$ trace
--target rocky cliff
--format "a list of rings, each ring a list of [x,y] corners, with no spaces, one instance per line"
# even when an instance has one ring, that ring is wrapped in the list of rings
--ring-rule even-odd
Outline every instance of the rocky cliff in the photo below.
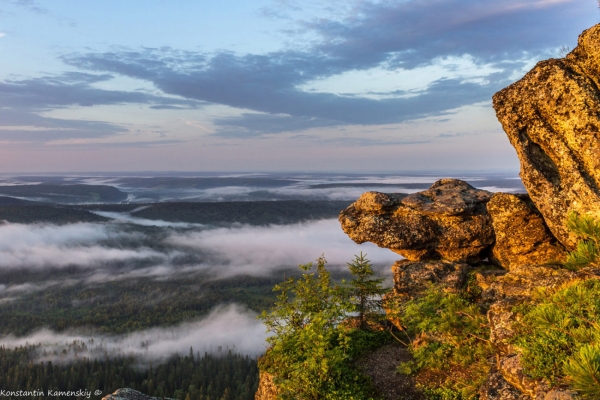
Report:
[[[580,34],[577,47],[563,59],[552,59],[538,63],[525,77],[494,95],[493,104],[502,125],[521,162],[521,178],[529,194],[519,195],[500,193],[493,194],[475,189],[464,182],[447,179],[436,182],[429,190],[410,195],[371,192],[363,194],[356,202],[341,213],[339,219],[343,230],[357,243],[369,241],[402,255],[406,259],[393,264],[394,286],[391,296],[403,301],[417,297],[429,284],[440,285],[446,290],[455,291],[464,286],[469,273],[473,274],[481,295],[479,302],[486,305],[491,341],[495,353],[487,380],[479,391],[480,399],[572,399],[578,396],[561,384],[551,388],[545,380],[531,378],[521,364],[521,349],[514,344],[515,306],[529,302],[536,288],[557,289],[585,279],[599,279],[600,272],[594,267],[575,272],[561,268],[568,251],[575,247],[578,239],[566,228],[569,214],[600,216],[600,24]],[[498,268],[481,268],[481,260],[495,264]]]
[[[479,295],[477,300],[486,312],[489,329],[489,341],[493,349],[488,376],[478,392],[481,400],[565,400],[578,398],[576,393],[568,389],[564,382],[550,386],[546,380],[533,378],[522,366],[522,350],[515,343],[515,307],[529,302],[540,289],[554,291],[578,281],[600,279],[600,269],[593,267],[571,272],[563,267],[568,251],[575,247],[578,238],[567,228],[567,218],[572,213],[600,217],[600,24],[581,33],[576,48],[564,58],[541,61],[520,80],[494,95],[493,106],[510,142],[515,148],[521,163],[520,175],[528,194],[488,193],[456,179],[443,179],[433,184],[428,190],[413,194],[367,192],[341,213],[339,219],[343,231],[356,243],[371,242],[400,254],[405,258],[393,264],[394,286],[388,297],[401,302],[417,298],[431,285],[442,287],[447,292],[457,292],[469,285],[476,285]],[[264,400],[275,398],[269,375],[265,379],[259,399]],[[402,322],[390,314],[390,320],[401,328]]]
[[[568,248],[573,249],[577,239],[566,229],[566,217],[571,212],[600,214],[600,27],[596,25],[581,34],[576,48],[563,59],[552,59],[538,63],[525,77],[494,95],[493,104],[497,115],[511,143],[515,148],[521,163],[521,178],[533,202],[539,210],[549,228],[557,239]]]

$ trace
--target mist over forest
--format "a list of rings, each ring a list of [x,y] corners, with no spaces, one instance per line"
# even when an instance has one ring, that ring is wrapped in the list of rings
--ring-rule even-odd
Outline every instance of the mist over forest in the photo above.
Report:
[[[366,190],[411,193],[428,187],[440,176],[341,176],[327,175],[307,176],[246,175],[241,176],[182,177],[4,177],[0,182],[0,277],[0,333],[3,346],[14,358],[26,348],[27,359],[34,363],[52,363],[58,367],[94,360],[132,360],[138,369],[170,363],[173,357],[185,357],[191,350],[218,358],[231,353],[256,358],[265,351],[265,328],[255,316],[272,305],[275,298],[272,287],[287,277],[299,274],[298,265],[310,262],[324,254],[335,280],[349,278],[346,265],[358,252],[366,253],[378,274],[391,284],[390,265],[401,256],[369,243],[357,246],[340,229],[337,214]],[[490,190],[522,191],[521,181],[511,175],[467,177],[473,185]]]

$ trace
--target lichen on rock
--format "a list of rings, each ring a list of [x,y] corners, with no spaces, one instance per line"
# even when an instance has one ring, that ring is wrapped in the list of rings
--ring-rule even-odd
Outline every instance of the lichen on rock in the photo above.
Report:
[[[493,229],[485,205],[492,195],[490,192],[474,188],[466,182],[456,179],[443,179],[434,183],[428,190],[408,195],[367,192],[340,214],[339,220],[345,233],[357,243],[372,242],[381,247],[388,248],[410,260],[444,259],[457,262],[475,262],[485,257],[484,252],[494,241]]]
[[[539,212],[532,203],[527,195],[522,194],[518,195],[503,193],[495,193],[487,204],[487,209],[490,215],[496,239],[491,251],[490,259],[507,269],[523,265],[536,265],[552,263],[556,264],[565,261],[566,253],[564,248],[554,237],[548,228]]]
[[[416,261],[400,260],[393,264],[392,269],[394,285],[394,294],[408,299],[413,298],[434,284],[443,286],[447,290],[454,292],[459,291],[465,283],[469,272],[473,269],[471,266],[465,263],[456,263],[444,260],[434,261]]]
[[[596,25],[581,34],[576,48],[563,59],[552,59],[540,62],[520,80],[497,93],[492,97],[497,116],[516,151],[521,163],[521,178],[532,200],[540,211],[554,236],[569,249],[573,249],[578,239],[566,227],[567,216],[571,212],[600,216],[600,25]]]

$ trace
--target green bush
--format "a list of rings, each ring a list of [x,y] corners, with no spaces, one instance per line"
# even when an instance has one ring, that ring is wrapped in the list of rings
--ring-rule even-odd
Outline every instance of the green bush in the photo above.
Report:
[[[514,309],[520,316],[519,321],[515,327],[518,334],[513,342],[521,349],[523,366],[528,375],[534,378],[542,378],[552,385],[567,383],[574,389],[584,394],[600,393],[600,350],[597,346],[600,340],[600,280],[588,279],[574,284],[553,294],[544,288],[539,288],[534,299],[534,304]]]
[[[325,269],[326,260],[322,257],[317,260],[316,272],[312,263],[300,266],[304,272],[301,278],[290,278],[274,288],[279,293],[277,302],[269,313],[263,312],[261,318],[272,335],[267,339],[271,346],[260,362],[260,368],[274,375],[274,381],[279,391],[279,397],[283,399],[345,399],[364,400],[377,398],[368,378],[360,373],[353,365],[354,359],[366,350],[375,348],[386,342],[386,332],[375,332],[353,329],[343,323],[357,307],[351,300],[358,298],[349,296],[357,290],[333,284],[329,272]],[[362,283],[366,280],[357,277]],[[368,273],[362,278],[368,278]],[[368,264],[368,260],[362,260]]]
[[[598,344],[592,345],[586,344],[581,347],[578,352],[568,359],[564,366],[564,372],[572,380],[572,387],[588,398],[596,399],[600,398],[600,348]]]
[[[568,385],[587,398],[600,399],[600,281],[596,278],[573,282],[569,287],[553,292],[547,288],[539,288],[534,294],[532,303],[515,307],[518,319],[514,327],[517,333],[513,341],[520,349],[524,369],[530,377],[542,379],[553,385]],[[569,253],[565,266],[572,270],[579,270],[586,267],[597,266],[600,255],[600,221],[589,216],[572,213],[568,215],[567,226],[580,240],[575,250]]]
[[[577,236],[580,240],[575,250],[569,253],[565,266],[569,269],[576,270],[587,266],[596,264],[600,254],[600,221],[586,215],[582,216],[573,212],[568,215],[567,224],[567,228]]]
[[[411,374],[428,371],[443,377],[441,383],[423,384],[426,393],[430,398],[447,400],[476,398],[478,389],[484,381],[489,370],[488,358],[492,355],[492,348],[489,342],[489,330],[486,317],[480,310],[478,305],[469,302],[458,295],[444,292],[442,288],[432,286],[421,297],[402,304],[399,316],[406,329],[406,333],[411,339],[410,349],[414,357],[414,361],[403,363],[399,366],[398,371],[405,374]]]

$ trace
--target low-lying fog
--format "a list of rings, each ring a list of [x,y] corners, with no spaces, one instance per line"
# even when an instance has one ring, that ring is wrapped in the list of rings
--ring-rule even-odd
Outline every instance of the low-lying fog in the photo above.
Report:
[[[202,354],[206,352],[218,355],[228,351],[255,356],[262,354],[266,348],[265,344],[266,334],[265,326],[256,317],[256,313],[248,310],[241,306],[234,304],[215,308],[206,318],[167,328],[154,328],[121,335],[102,335],[71,331],[57,333],[47,329],[43,329],[23,337],[5,336],[0,338],[0,342],[7,348],[32,345],[39,346],[36,352],[36,361],[51,361],[55,363],[68,363],[84,357],[101,360],[107,357],[130,356],[136,357],[142,365],[148,366],[150,362],[157,364],[175,354],[188,355],[191,347]]]
[[[401,256],[371,244],[357,245],[344,234],[336,219],[324,219],[292,224],[263,226],[232,224],[215,227],[189,222],[173,222],[140,218],[133,209],[126,214],[121,206],[94,213],[110,220],[102,223],[40,224],[0,223],[0,275],[8,278],[0,284],[0,306],[7,310],[15,303],[29,301],[27,296],[42,295],[53,290],[67,290],[133,282],[171,283],[175,286],[189,278],[202,275],[203,279],[226,283],[228,279],[247,279],[239,277],[278,277],[286,270],[313,261],[324,253],[331,270],[345,270],[347,262],[360,252],[366,253],[380,275],[390,277],[389,266]],[[0,194],[11,192],[14,196],[40,196],[34,186],[40,184],[51,185],[65,192],[60,198],[68,199],[71,193],[61,185],[69,184],[114,186],[101,188],[106,196],[117,195],[129,202],[152,202],[172,200],[211,201],[300,199],[353,200],[368,190],[410,193],[426,189],[444,174],[414,176],[384,175],[372,176],[311,174],[279,175],[271,174],[213,175],[207,176],[151,177],[102,176],[0,177]],[[233,351],[253,355],[261,354],[265,348],[265,328],[253,312],[240,305],[217,306],[203,318],[167,328],[152,328],[121,335],[75,330],[54,331],[42,329],[23,337],[5,336],[0,341],[7,348],[28,344],[40,344],[38,358],[68,363],[78,357],[98,357],[135,354],[143,362],[158,362],[175,353],[188,354],[190,346],[201,352]],[[463,178],[475,186],[492,191],[522,191],[522,184],[515,174],[497,174],[488,176],[467,176]],[[78,202],[93,202],[96,195],[78,187]],[[206,306],[209,311],[216,302]]]
[[[276,269],[287,268],[312,261],[324,253],[331,266],[343,266],[362,250],[374,264],[390,264],[400,257],[394,253],[369,243],[357,245],[346,236],[335,219],[319,220],[287,225],[256,226],[240,225],[227,228],[189,228],[190,224],[185,224],[189,229],[173,229],[171,222],[137,219],[117,219],[111,223],[81,223],[61,225],[0,223],[0,269],[16,269],[56,268],[72,266],[95,273],[108,269],[114,274],[125,271],[139,270],[134,274],[139,275],[141,271],[163,271],[164,279],[177,273],[197,270],[214,272],[216,278],[235,275],[267,275]],[[132,230],[125,222],[161,228],[150,233]],[[143,265],[133,261],[144,260]]]
[[[228,227],[212,228],[191,224],[181,225],[127,217],[121,213],[104,214],[115,219],[106,223],[81,223],[60,225],[0,223],[0,272],[59,270],[70,268],[68,278],[0,283],[0,302],[10,302],[28,293],[45,290],[51,287],[67,287],[104,284],[110,282],[144,278],[160,280],[178,279],[196,273],[209,274],[214,279],[223,279],[235,276],[266,276],[312,261],[324,253],[331,269],[346,269],[345,264],[361,251],[378,267],[378,271],[389,276],[389,266],[400,257],[387,249],[381,249],[371,244],[357,245],[346,236],[335,219],[316,220],[297,224],[261,226],[235,225]],[[102,357],[106,355],[135,355],[146,361],[159,361],[175,353],[187,354],[191,345],[196,350],[218,352],[219,346],[250,355],[261,354],[265,348],[265,329],[254,313],[236,305],[215,308],[206,318],[174,327],[150,329],[122,335],[101,335],[71,331],[57,333],[46,329],[23,337],[2,337],[0,341],[7,348],[26,344],[41,344],[39,358],[66,362],[78,357]]]
[[[192,201],[196,202],[219,201],[289,200],[293,199],[314,200],[354,200],[366,191],[396,192],[411,193],[427,189],[430,185],[441,178],[452,177],[465,180],[479,188],[492,191],[519,192],[525,190],[516,173],[492,173],[481,175],[466,174],[450,175],[441,172],[428,174],[414,175],[380,174],[379,175],[309,174],[214,174],[203,175],[183,174],[170,177],[144,176],[34,176],[0,177],[0,196],[11,187],[22,185],[50,184],[55,185],[73,184],[113,186],[128,195],[126,202],[143,203],[174,201]],[[43,193],[38,193],[34,200],[43,200]],[[81,203],[93,203],[94,199],[90,199]],[[46,201],[56,201],[48,197]]]

